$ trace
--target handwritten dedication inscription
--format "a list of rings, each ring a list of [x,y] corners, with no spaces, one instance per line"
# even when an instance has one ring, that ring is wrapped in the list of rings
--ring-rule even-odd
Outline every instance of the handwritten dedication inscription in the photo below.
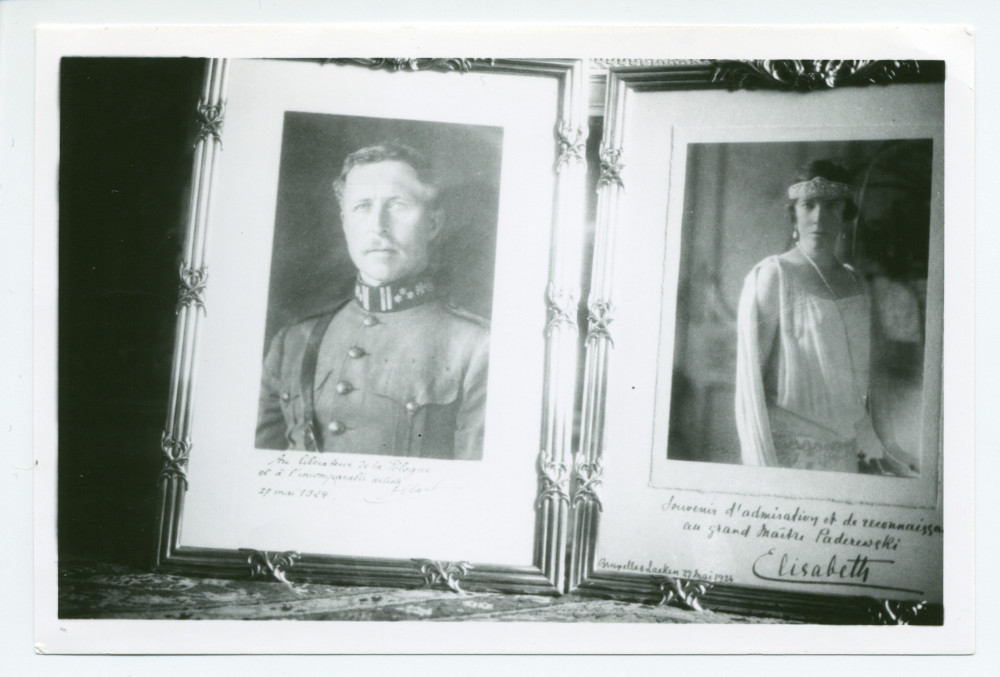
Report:
[[[719,501],[703,497],[682,497],[672,493],[659,505],[660,514],[668,519],[676,535],[670,551],[689,549],[697,554],[698,567],[648,560],[644,562],[598,557],[597,568],[639,573],[660,574],[708,582],[758,584],[762,581],[805,586],[849,586],[871,590],[921,595],[927,591],[907,583],[906,571],[930,553],[939,552],[943,533],[942,525],[915,511],[888,513],[883,509],[865,506],[841,505],[819,509],[808,504],[762,498],[741,498]],[[714,559],[710,553],[727,553]]]
[[[281,453],[260,464],[257,470],[258,482],[257,495],[268,500],[306,500],[330,502],[355,499],[370,503],[390,502],[427,494],[436,490],[441,480],[429,467],[407,459],[374,456],[358,457],[289,453]]]

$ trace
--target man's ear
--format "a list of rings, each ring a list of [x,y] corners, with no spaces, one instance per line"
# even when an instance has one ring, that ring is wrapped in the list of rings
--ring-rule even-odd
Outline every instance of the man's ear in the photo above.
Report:
[[[429,212],[427,219],[430,239],[436,238],[441,232],[443,225],[443,213],[441,209],[434,209]]]

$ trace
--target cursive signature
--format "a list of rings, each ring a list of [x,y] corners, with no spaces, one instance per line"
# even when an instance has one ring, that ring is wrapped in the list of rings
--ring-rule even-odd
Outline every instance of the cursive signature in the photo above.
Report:
[[[758,557],[753,563],[752,572],[755,577],[762,580],[801,584],[846,585],[877,589],[916,593],[920,595],[922,591],[891,586],[881,585],[869,582],[873,575],[873,570],[892,566],[896,560],[882,559],[874,559],[862,554],[857,554],[851,558],[841,559],[835,554],[824,560],[809,560],[778,552],[773,548]]]
[[[439,483],[424,483],[399,480],[389,483],[387,490],[374,496],[369,495],[363,498],[366,503],[384,503],[428,494],[434,492],[438,489]]]

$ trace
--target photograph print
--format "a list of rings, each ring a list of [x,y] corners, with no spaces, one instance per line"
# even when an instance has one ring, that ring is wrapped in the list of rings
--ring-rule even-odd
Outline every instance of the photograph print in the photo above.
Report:
[[[284,119],[256,442],[257,449],[347,453],[435,459],[481,460],[483,448],[491,311],[503,128],[480,125],[375,118],[288,111]]]
[[[916,478],[933,458],[922,456],[925,370],[940,369],[939,358],[927,350],[929,255],[932,195],[933,139],[910,139],[728,143],[697,143],[688,145],[670,420],[669,459]]]

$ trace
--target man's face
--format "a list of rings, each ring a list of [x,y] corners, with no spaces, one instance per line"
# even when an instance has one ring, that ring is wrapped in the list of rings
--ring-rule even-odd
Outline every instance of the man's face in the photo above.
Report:
[[[430,212],[427,206],[429,188],[421,183],[415,170],[404,162],[390,160],[353,167],[346,176],[341,204],[341,216],[350,256],[360,272],[363,281],[372,285],[385,284],[421,272],[428,267],[431,243],[440,228],[438,215]]]

